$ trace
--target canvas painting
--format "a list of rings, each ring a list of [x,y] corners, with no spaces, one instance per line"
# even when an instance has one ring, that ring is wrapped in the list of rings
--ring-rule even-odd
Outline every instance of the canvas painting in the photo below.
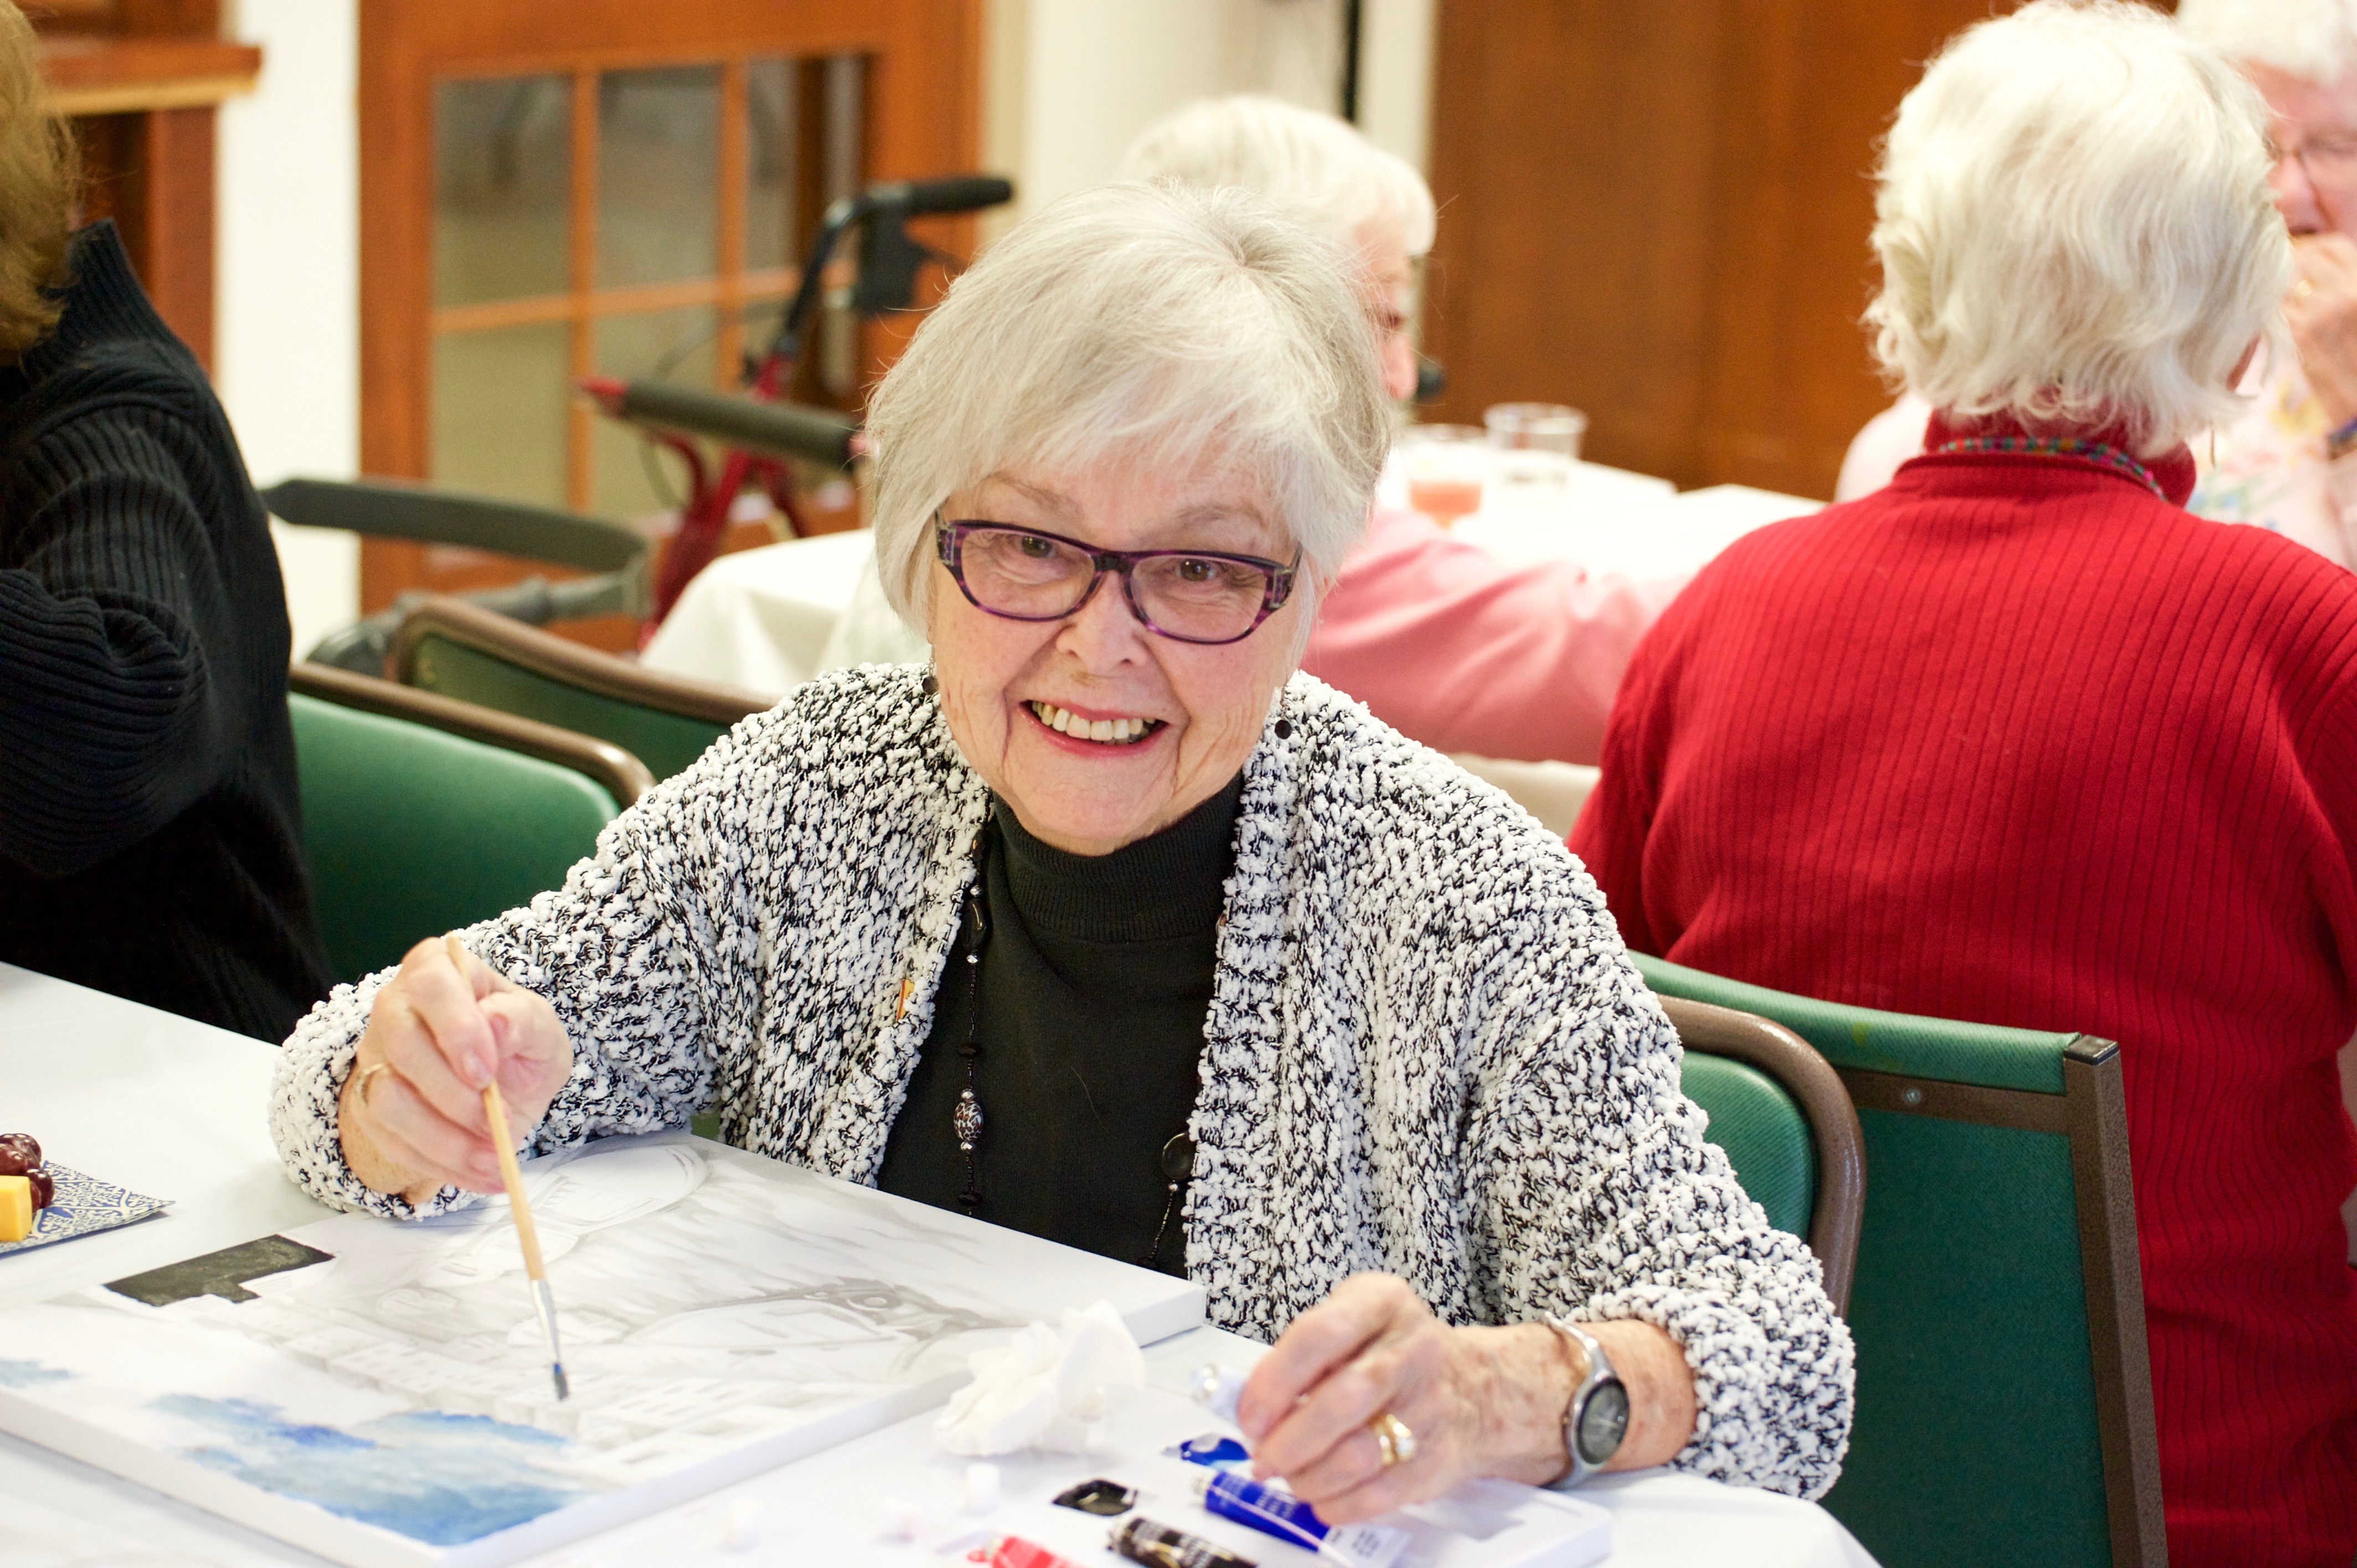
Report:
[[[413,1225],[347,1215],[74,1295],[0,1314],[0,1426],[358,1568],[468,1568],[506,1563],[792,1460],[934,1405],[963,1380],[967,1356],[1066,1307],[1110,1300],[1143,1344],[1200,1323],[1203,1294],[1192,1284],[676,1133],[608,1141],[526,1164],[525,1185],[556,1300],[572,1398],[558,1402],[505,1202]]]

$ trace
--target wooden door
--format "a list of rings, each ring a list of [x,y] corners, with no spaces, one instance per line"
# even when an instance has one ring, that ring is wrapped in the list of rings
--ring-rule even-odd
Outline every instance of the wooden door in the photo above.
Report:
[[[1425,344],[1448,367],[1448,395],[1428,416],[1478,424],[1488,404],[1521,399],[1571,403],[1591,414],[1587,456],[1692,485],[1733,482],[1829,498],[1846,446],[1860,424],[1889,403],[1857,321],[1878,282],[1868,241],[1878,140],[1926,59],[1950,32],[2007,6],[1984,0],[1695,0],[1637,7],[1611,0],[1443,0],[1438,27],[1432,178],[1443,216],[1430,274]]]
[[[793,265],[827,200],[869,180],[970,171],[979,145],[979,0],[507,0],[493,5],[432,0],[361,0],[362,469],[629,520],[659,515],[680,481],[631,435],[598,418],[571,386],[587,374],[674,378],[727,389],[798,277]],[[530,567],[473,551],[369,540],[362,550],[362,608],[379,609],[405,589],[454,591],[512,580]],[[823,329],[800,395],[854,403],[897,349],[899,333]],[[971,221],[933,220],[924,237],[942,250],[965,254]],[[630,627],[600,624],[566,629],[607,647],[630,646]],[[853,521],[847,492],[833,509],[838,523]]]

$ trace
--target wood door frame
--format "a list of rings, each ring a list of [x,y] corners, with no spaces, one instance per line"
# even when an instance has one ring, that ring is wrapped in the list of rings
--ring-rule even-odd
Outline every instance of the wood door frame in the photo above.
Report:
[[[971,171],[980,153],[981,0],[867,0],[855,8],[833,0],[506,0],[502,5],[458,5],[445,0],[360,0],[360,256],[362,472],[374,477],[425,478],[430,468],[435,84],[443,79],[704,63],[745,53],[801,57],[859,52],[869,57],[866,93],[867,177],[883,180]],[[973,220],[930,220],[927,241],[955,255],[972,252]],[[903,334],[877,333],[866,369],[872,377],[893,358]],[[393,585],[363,570],[363,605],[390,598]],[[555,42],[558,38],[599,39],[594,46]]]

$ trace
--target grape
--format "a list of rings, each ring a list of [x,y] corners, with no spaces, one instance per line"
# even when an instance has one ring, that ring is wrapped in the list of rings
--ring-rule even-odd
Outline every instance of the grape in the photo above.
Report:
[[[26,1175],[39,1167],[43,1162],[40,1146],[31,1134],[20,1133],[0,1134],[0,1176]]]
[[[32,1207],[37,1210],[51,1206],[55,1200],[54,1182],[51,1174],[44,1167],[38,1167],[25,1174],[29,1183]]]

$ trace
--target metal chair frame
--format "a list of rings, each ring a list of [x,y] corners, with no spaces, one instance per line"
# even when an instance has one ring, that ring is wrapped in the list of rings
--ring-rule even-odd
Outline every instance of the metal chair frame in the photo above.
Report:
[[[1810,1125],[1817,1165],[1807,1242],[1823,1265],[1825,1290],[1836,1312],[1846,1316],[1855,1276],[1864,1209],[1866,1174],[1863,1130],[1842,1077],[1815,1049],[1793,1032],[1762,1016],[1713,1004],[1665,995],[1657,997],[1687,1050],[1727,1058],[1760,1069],[1792,1096]]]
[[[619,614],[643,618],[651,603],[651,542],[632,529],[601,519],[517,502],[439,490],[411,483],[378,479],[348,481],[293,478],[262,492],[268,511],[288,523],[351,532],[364,536],[467,546],[577,569],[588,575],[553,581],[536,575],[512,585],[468,596],[469,601],[526,624]],[[326,638],[307,655],[310,660],[369,675],[382,672],[395,630],[425,595],[404,594],[392,606]]]

